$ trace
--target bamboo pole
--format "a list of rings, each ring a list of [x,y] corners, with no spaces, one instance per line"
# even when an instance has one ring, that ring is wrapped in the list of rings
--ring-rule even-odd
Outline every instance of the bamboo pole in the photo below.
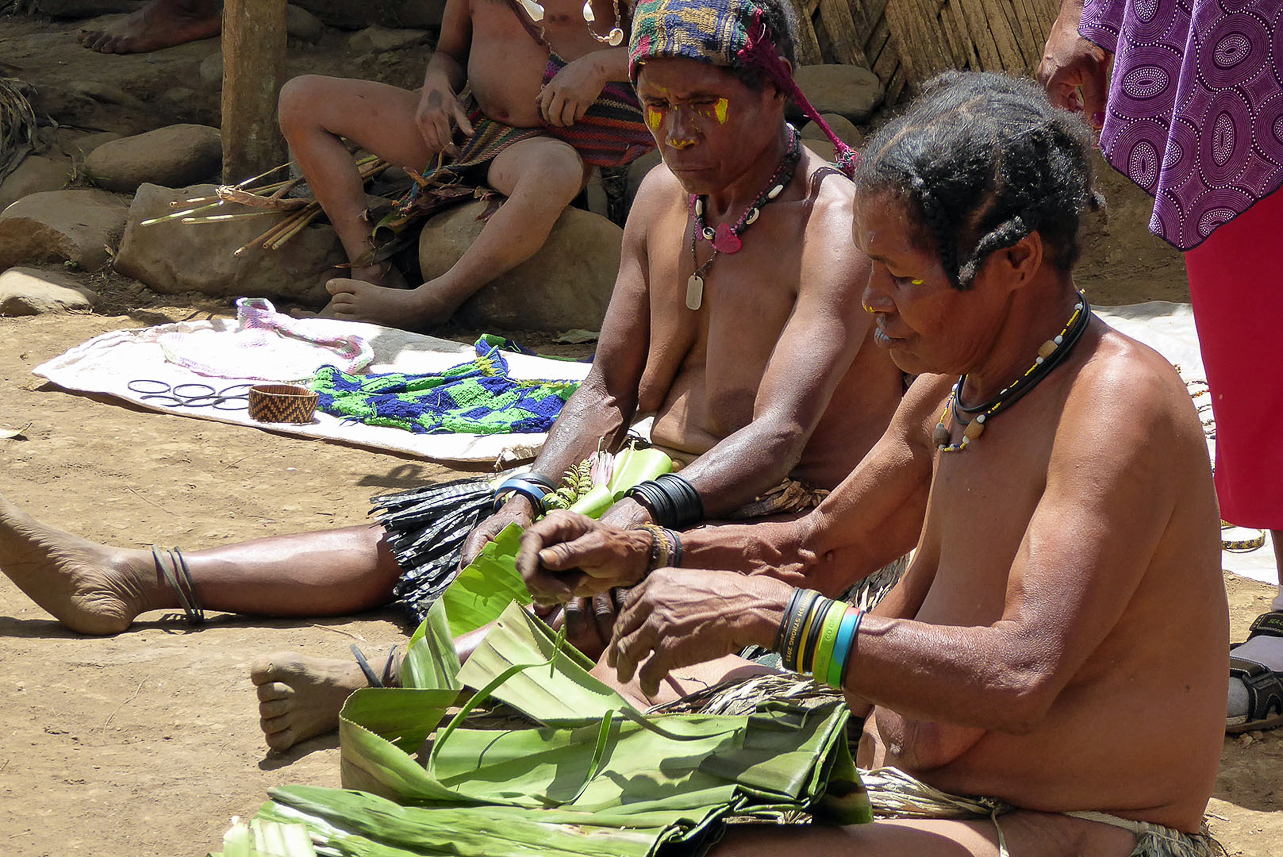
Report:
[[[283,81],[286,46],[285,0],[224,0],[222,32],[223,73],[222,106],[223,183],[230,185],[263,173],[286,160],[285,144],[276,126],[277,97]]]

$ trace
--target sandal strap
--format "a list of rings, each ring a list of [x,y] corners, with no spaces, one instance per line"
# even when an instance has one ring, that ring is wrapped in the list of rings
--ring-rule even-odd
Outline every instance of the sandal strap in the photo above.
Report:
[[[389,652],[383,667],[381,676],[375,672],[359,647],[355,644],[351,644],[350,649],[355,657],[359,667],[365,676],[370,686],[375,688],[400,687],[400,680],[394,681],[393,666],[398,647],[394,645]]]
[[[178,548],[166,549],[152,545],[151,550],[156,567],[167,583],[175,592],[188,622],[193,625],[202,625],[206,620],[187,562]]]
[[[1261,635],[1277,637],[1283,637],[1283,611],[1273,611],[1262,614],[1256,618],[1250,627],[1248,639]]]
[[[1241,657],[1230,656],[1230,675],[1243,683],[1248,695],[1248,721],[1256,721],[1283,714],[1283,674],[1271,670],[1261,663]]]
[[[359,667],[365,676],[368,682],[370,687],[379,688],[385,687],[379,676],[375,673],[360,648],[355,644],[351,644],[350,649],[355,657]]]

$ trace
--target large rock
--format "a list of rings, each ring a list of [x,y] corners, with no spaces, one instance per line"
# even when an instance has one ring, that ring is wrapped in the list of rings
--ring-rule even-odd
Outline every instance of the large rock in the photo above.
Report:
[[[834,113],[842,115],[854,123],[863,122],[881,104],[884,96],[884,89],[876,74],[869,70],[858,66],[838,64],[800,66],[795,75],[796,83],[820,114]]]
[[[69,261],[84,269],[97,269],[110,259],[110,251],[124,228],[128,210],[125,202],[115,195],[99,190],[64,190],[32,194],[12,204],[0,216],[0,271],[19,264]]]
[[[219,129],[201,125],[180,124],[105,143],[92,151],[85,159],[85,172],[99,187],[122,192],[132,192],[145,182],[171,187],[183,187],[214,176],[221,169],[222,151]]]
[[[0,184],[0,212],[19,199],[38,192],[59,190],[65,187],[73,172],[72,160],[66,156],[46,155],[29,155]]]
[[[477,327],[553,331],[573,329],[599,330],[613,287],[620,261],[622,230],[604,217],[570,207],[559,218],[543,248],[530,259],[485,287],[463,305],[456,317],[464,324]],[[423,279],[432,280],[449,269],[471,245],[485,224],[477,218],[487,209],[487,201],[478,201],[455,207],[429,220],[422,231],[418,250]]]
[[[324,26],[316,16],[301,7],[288,5],[286,11],[287,36],[306,42],[314,44],[321,38],[324,32]]]
[[[96,294],[81,286],[69,277],[58,273],[23,267],[14,267],[0,275],[0,316],[19,316],[72,311],[89,311],[97,300]]]
[[[430,34],[424,30],[387,28],[379,26],[373,26],[355,33],[349,41],[349,50],[354,54],[387,53],[393,51],[405,49],[426,43]]]
[[[821,116],[840,140],[855,149],[860,149],[864,143],[864,135],[851,121],[838,114],[833,113]],[[800,135],[803,140],[830,140],[816,122],[810,121],[801,129]]]
[[[214,223],[181,224],[177,220],[142,226],[143,221],[177,211],[170,203],[214,194],[214,185],[200,185],[177,191],[146,183],[140,187],[128,214],[128,224],[114,264],[115,271],[142,281],[157,292],[169,294],[195,291],[218,297],[253,296],[290,299],[321,306],[329,299],[323,283],[341,273],[333,268],[346,260],[331,226],[313,224],[277,250],[250,249],[238,257],[232,254],[278,222],[284,215],[272,215]]]

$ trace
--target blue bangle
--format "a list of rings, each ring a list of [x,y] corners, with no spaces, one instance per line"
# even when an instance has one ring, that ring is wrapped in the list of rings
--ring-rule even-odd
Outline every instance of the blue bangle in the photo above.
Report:
[[[837,682],[834,686],[839,690],[844,686],[848,667],[851,659],[851,655],[865,611],[856,608],[854,615],[848,613],[844,620],[835,645],[835,651],[841,652],[842,661],[837,673]]]
[[[522,476],[513,476],[503,482],[496,490],[495,496],[494,511],[498,512],[507,500],[508,496],[515,493],[527,497],[535,508],[537,516],[546,513],[543,500],[549,491],[543,486]]]

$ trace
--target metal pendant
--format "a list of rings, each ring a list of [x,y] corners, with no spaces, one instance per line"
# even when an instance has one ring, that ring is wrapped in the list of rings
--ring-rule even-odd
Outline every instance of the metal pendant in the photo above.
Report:
[[[699,310],[702,305],[702,300],[704,281],[699,275],[694,274],[688,279],[685,301],[687,308],[693,311]]]

